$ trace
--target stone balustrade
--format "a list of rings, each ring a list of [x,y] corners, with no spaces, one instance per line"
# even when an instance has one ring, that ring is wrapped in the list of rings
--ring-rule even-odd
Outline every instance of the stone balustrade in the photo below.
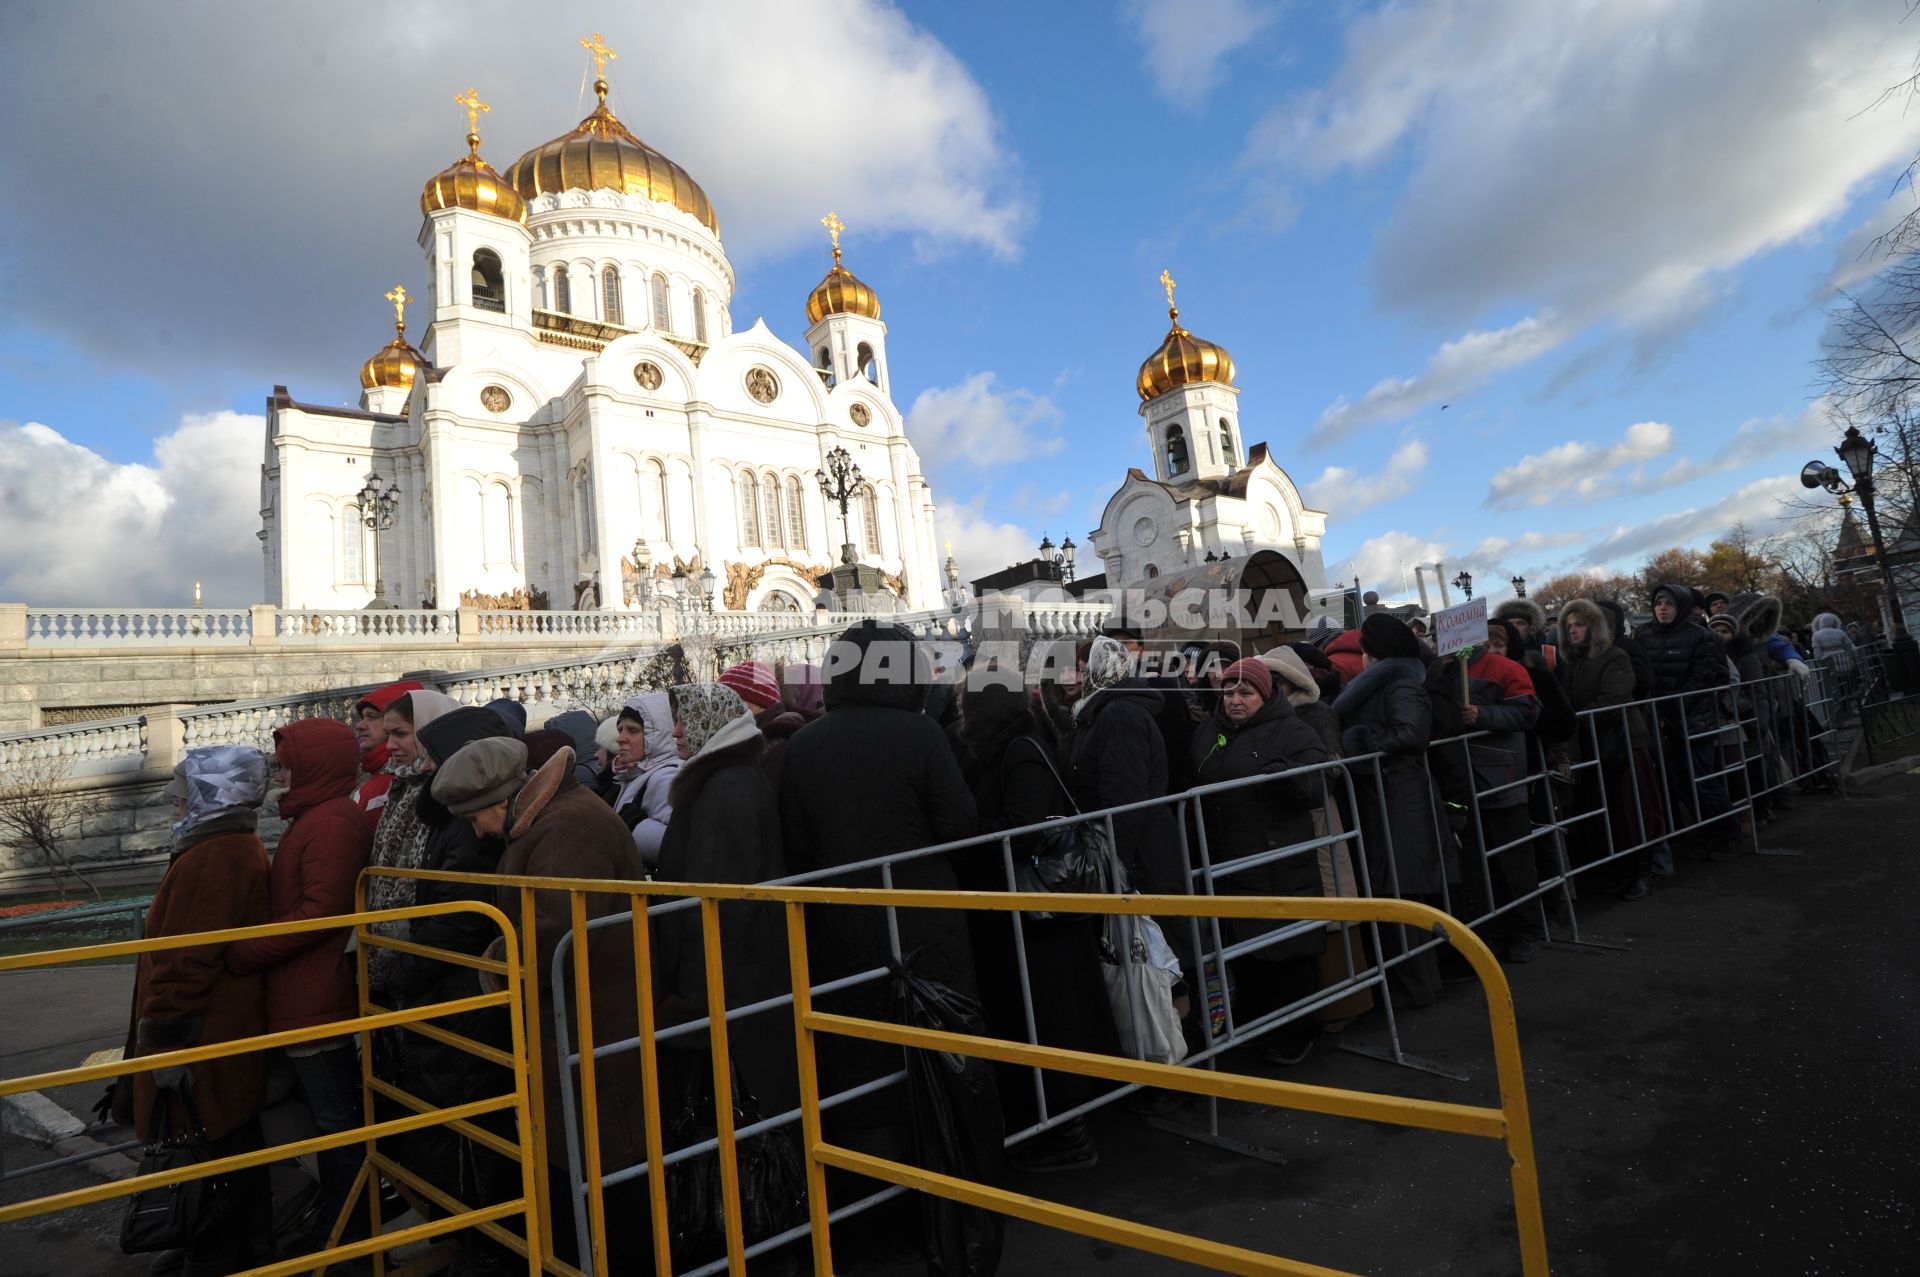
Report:
[[[380,643],[385,644],[458,642],[456,611],[433,609],[274,609],[264,604],[254,612],[277,612],[276,632],[279,645]]]
[[[65,648],[243,646],[253,641],[253,614],[251,609],[227,609],[25,608],[24,647]]]
[[[82,722],[43,731],[0,736],[0,771],[33,770],[37,764],[44,764],[69,777],[90,776],[119,771],[135,771],[144,767],[147,750],[146,719],[141,714]]]
[[[0,650],[154,649],[322,647],[614,641],[655,642],[663,638],[663,620],[657,612],[606,610],[576,611],[527,611],[468,608],[442,609],[284,609],[266,603],[238,609],[39,608],[0,603]],[[787,618],[771,614],[727,613],[715,620],[739,634],[788,627]],[[811,618],[794,617],[794,624],[811,624]]]

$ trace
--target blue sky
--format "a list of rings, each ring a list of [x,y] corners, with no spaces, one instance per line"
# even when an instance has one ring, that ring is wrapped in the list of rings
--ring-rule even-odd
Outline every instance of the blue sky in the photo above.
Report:
[[[474,82],[495,105],[482,151],[501,164],[578,118],[579,35],[598,28],[624,56],[609,69],[621,117],[703,181],[740,277],[733,317],[799,340],[805,295],[828,263],[818,217],[831,205],[848,222],[847,263],[883,297],[894,381],[969,575],[998,569],[1047,533],[1083,541],[1128,466],[1149,465],[1132,377],[1166,330],[1157,273],[1173,271],[1184,324],[1234,353],[1245,437],[1262,440],[1329,517],[1326,558],[1387,595],[1401,592],[1403,564],[1442,557],[1487,579],[1636,564],[1668,543],[1705,541],[1735,520],[1776,527],[1800,463],[1824,445],[1812,366],[1832,285],[1861,270],[1860,243],[1912,204],[1893,179],[1920,146],[1920,116],[1874,99],[1910,71],[1914,31],[1899,0],[1751,5],[1733,0],[1406,0],[1390,5],[1276,0],[1137,0],[1112,6],[724,2],[706,6],[614,5],[341,6],[322,16],[270,6],[123,7],[103,29],[100,5],[12,5],[0,17],[0,99],[12,172],[35,175],[0,235],[1,595],[48,603],[177,602],[204,578],[212,601],[246,603],[257,591],[257,413],[274,383],[309,401],[352,401],[358,364],[387,338],[380,293],[397,279],[419,288],[417,189],[461,148],[452,93]]]

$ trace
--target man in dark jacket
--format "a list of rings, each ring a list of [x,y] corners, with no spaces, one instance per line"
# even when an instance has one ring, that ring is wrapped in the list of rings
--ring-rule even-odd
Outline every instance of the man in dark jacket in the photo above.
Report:
[[[1617,601],[1600,600],[1596,603],[1610,621],[1613,647],[1626,653],[1634,675],[1633,700],[1644,701],[1655,695],[1652,665],[1644,648],[1632,634],[1624,608]],[[1647,809],[1645,818],[1648,828],[1656,827],[1662,831],[1672,827],[1664,793],[1643,792],[1638,799],[1642,807]],[[1672,848],[1664,836],[1649,849],[1647,862],[1650,872],[1657,877],[1670,878],[1676,874]],[[1657,758],[1648,742],[1648,756],[1656,760],[1654,770],[1658,774]]]
[[[1650,661],[1656,697],[1679,696],[1659,703],[1661,754],[1676,829],[1683,828],[1682,811],[1694,813],[1695,826],[1705,826],[1710,842],[1726,847],[1738,843],[1739,823],[1731,817],[1731,807],[1714,744],[1718,713],[1714,692],[1728,685],[1729,677],[1723,646],[1701,625],[1693,624],[1688,617],[1699,601],[1695,590],[1666,583],[1652,593],[1654,620],[1634,635]]]
[[[1102,633],[1120,643],[1132,664],[1131,685],[1146,702],[1161,736],[1167,764],[1166,792],[1180,792],[1190,784],[1188,748],[1196,727],[1196,721],[1188,711],[1188,685],[1179,673],[1142,676],[1139,667],[1148,650],[1138,631],[1122,626],[1109,626]],[[1147,688],[1159,694],[1157,700],[1145,695]]]

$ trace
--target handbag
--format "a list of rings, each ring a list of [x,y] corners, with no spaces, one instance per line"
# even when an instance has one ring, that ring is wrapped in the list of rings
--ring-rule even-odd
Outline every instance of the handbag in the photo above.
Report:
[[[1104,822],[1059,823],[1036,833],[1037,851],[1014,859],[1014,888],[1021,892],[1112,894],[1126,890],[1125,877]],[[1045,745],[1033,737],[1021,737],[1033,745],[1060,788],[1075,816],[1081,814]],[[1035,911],[1027,915],[1036,920],[1050,920],[1055,914]],[[1062,821],[1062,817],[1050,817],[1049,821]]]
[[[1180,1064],[1186,1057],[1187,1047],[1179,1016],[1174,1007],[1172,989],[1181,977],[1181,967],[1153,918],[1139,915],[1109,915],[1101,945],[1102,972],[1123,1055],[1150,1062]]]
[[[788,1125],[736,1141],[742,1233],[748,1245],[789,1229],[806,1217],[806,1182],[795,1131]],[[668,1224],[675,1245],[701,1254],[725,1248],[725,1204],[716,1149],[668,1168],[666,1185]],[[664,1131],[669,1148],[685,1147],[717,1136],[711,1069],[696,1067],[685,1091],[681,1108]],[[742,1086],[737,1069],[730,1060],[735,1130],[762,1120],[758,1101]]]
[[[131,1198],[122,1221],[120,1249],[130,1255],[187,1247],[196,1239],[223,1222],[230,1210],[230,1187],[224,1176],[213,1176],[142,1189]],[[151,1117],[155,1135],[143,1152],[137,1173],[142,1176],[185,1169],[214,1159],[192,1095],[163,1089],[157,1092]],[[167,1102],[170,1096],[182,1104],[187,1118],[186,1130],[178,1136],[166,1134],[171,1128]]]

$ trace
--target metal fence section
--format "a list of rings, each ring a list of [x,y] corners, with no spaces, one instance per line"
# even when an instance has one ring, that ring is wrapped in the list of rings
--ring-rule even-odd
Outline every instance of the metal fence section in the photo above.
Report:
[[[1,1206],[0,1225],[178,1184],[266,1166],[273,1162],[361,1145],[365,1154],[348,1203],[321,1250],[248,1269],[249,1277],[289,1277],[364,1256],[374,1256],[377,1271],[385,1272],[387,1250],[476,1228],[523,1257],[531,1253],[529,1272],[538,1272],[545,1247],[532,1210],[539,1164],[528,1157],[531,1107],[527,1072],[526,1023],[521,1013],[522,968],[512,928],[500,911],[481,903],[453,902],[264,925],[0,957],[0,973],[278,936],[353,927],[363,946],[405,944],[373,935],[364,924],[415,920],[453,913],[478,913],[497,925],[508,942],[501,960],[481,959],[408,945],[426,956],[486,970],[502,982],[500,991],[394,1010],[368,1006],[354,1018],[64,1070],[0,1079],[0,1096],[133,1076],[154,1070],[293,1047],[352,1034],[358,1036],[363,1072],[371,1068],[373,1033],[390,1030],[425,1033],[454,1046],[465,1041],[431,1023],[448,1016],[489,1008],[505,1009],[512,1050],[498,1051],[473,1042],[465,1046],[503,1068],[503,1093],[440,1108],[399,1093],[387,1096],[407,1111],[402,1116],[376,1119],[371,1085],[366,1093],[365,1123],[352,1130],[308,1138]],[[382,1150],[381,1143],[440,1124],[492,1142],[498,1152],[521,1165],[521,1192],[505,1201],[468,1206],[430,1187]],[[424,1222],[381,1234],[378,1222],[380,1176],[416,1198]],[[363,1193],[376,1213],[372,1237],[343,1242],[346,1219]],[[519,1135],[512,1140],[474,1125],[491,1115],[510,1116]],[[524,1215],[524,1238],[501,1224]]]

